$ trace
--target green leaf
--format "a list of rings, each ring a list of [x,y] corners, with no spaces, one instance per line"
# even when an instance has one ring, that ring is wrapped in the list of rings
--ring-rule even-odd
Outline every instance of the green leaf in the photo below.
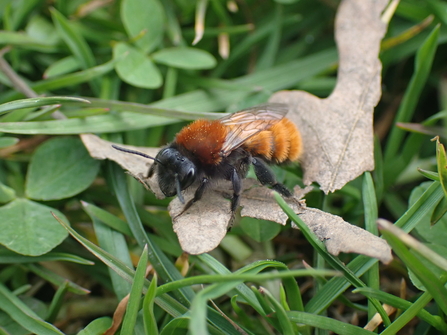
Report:
[[[81,103],[89,103],[89,101],[85,99],[72,97],[40,97],[36,98],[32,98],[16,100],[11,102],[5,103],[0,105],[0,115],[4,114],[11,111],[20,109],[29,108],[35,108],[43,106],[58,104],[74,102]]]
[[[171,48],[166,48],[156,52],[151,55],[152,58],[155,62],[169,66],[177,68],[193,70],[208,69],[215,67],[217,63],[215,58],[209,53],[207,51],[196,48],[188,47],[173,47]]]
[[[0,203],[7,203],[15,199],[16,195],[15,190],[1,183],[0,184]]]
[[[136,39],[136,45],[146,53],[150,52],[159,46],[162,40],[164,31],[163,29],[165,22],[165,15],[163,7],[158,0],[123,0],[121,3],[121,19],[130,38]]]
[[[14,137],[0,137],[0,148],[5,148],[13,145],[18,143],[19,141],[19,139]],[[0,192],[0,202],[2,202],[1,199],[1,189]]]
[[[114,47],[113,51],[114,53],[114,59],[120,59],[115,66],[116,71],[122,80],[131,85],[138,87],[152,89],[159,88],[163,82],[161,74],[150,58],[141,51],[130,46],[124,43],[117,43]]]
[[[16,252],[24,255],[35,256],[41,255],[51,250],[62,242],[66,238],[67,234],[52,217],[50,212],[55,211],[63,218],[63,214],[47,206],[25,199],[19,198],[0,208],[0,232],[0,244]]]
[[[99,161],[92,159],[79,138],[55,138],[48,141],[43,144],[37,149],[32,158],[27,176],[26,189],[26,194],[31,198],[41,200],[53,200],[67,198],[75,195],[83,191],[93,182],[99,170]]]
[[[256,241],[261,242],[268,241],[275,237],[281,230],[281,226],[278,224],[271,221],[256,219],[245,217],[240,220],[240,225],[242,229],[245,233]]]

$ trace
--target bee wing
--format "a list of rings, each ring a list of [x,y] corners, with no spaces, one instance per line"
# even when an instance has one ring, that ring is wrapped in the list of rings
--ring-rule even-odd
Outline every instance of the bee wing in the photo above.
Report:
[[[221,119],[220,122],[229,128],[229,131],[224,142],[220,153],[224,156],[228,156],[231,152],[240,146],[249,139],[260,132],[269,128],[284,118],[288,111],[288,105],[277,103],[268,103],[266,104],[258,105],[235,113]]]

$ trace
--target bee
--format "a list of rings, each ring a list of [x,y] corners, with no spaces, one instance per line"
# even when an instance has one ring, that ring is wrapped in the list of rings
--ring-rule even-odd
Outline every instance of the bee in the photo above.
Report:
[[[231,211],[233,215],[239,205],[242,188],[242,180],[247,176],[248,168],[252,165],[257,178],[262,185],[267,185],[285,197],[291,197],[292,193],[282,184],[278,183],[273,172],[268,164],[280,164],[297,161],[302,153],[302,145],[301,136],[295,124],[284,116],[289,112],[287,105],[275,103],[269,103],[239,111],[217,120],[199,119],[180,130],[173,142],[160,150],[155,158],[140,152],[126,149],[113,145],[115,149],[145,157],[154,161],[148,172],[148,179],[156,173],[159,186],[164,195],[168,197],[177,195],[180,201],[185,204],[182,192],[193,185],[197,186],[193,197],[184,207],[183,212],[189,208],[193,203],[201,199],[206,189],[216,180],[226,180],[231,181],[233,192],[231,203]]]

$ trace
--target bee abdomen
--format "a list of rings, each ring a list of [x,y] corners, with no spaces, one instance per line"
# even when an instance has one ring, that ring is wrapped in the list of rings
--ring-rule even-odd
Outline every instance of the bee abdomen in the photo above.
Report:
[[[298,160],[302,153],[302,143],[300,134],[294,123],[289,120],[284,118],[270,128],[256,135],[245,143],[244,148],[254,156],[260,156],[267,160],[277,164],[290,161],[292,162]]]

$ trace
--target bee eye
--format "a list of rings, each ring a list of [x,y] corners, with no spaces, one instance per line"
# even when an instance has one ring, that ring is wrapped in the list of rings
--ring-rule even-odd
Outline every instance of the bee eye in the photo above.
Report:
[[[189,186],[194,182],[195,176],[195,170],[192,168],[190,168],[187,173],[183,180],[184,188],[188,187]]]

